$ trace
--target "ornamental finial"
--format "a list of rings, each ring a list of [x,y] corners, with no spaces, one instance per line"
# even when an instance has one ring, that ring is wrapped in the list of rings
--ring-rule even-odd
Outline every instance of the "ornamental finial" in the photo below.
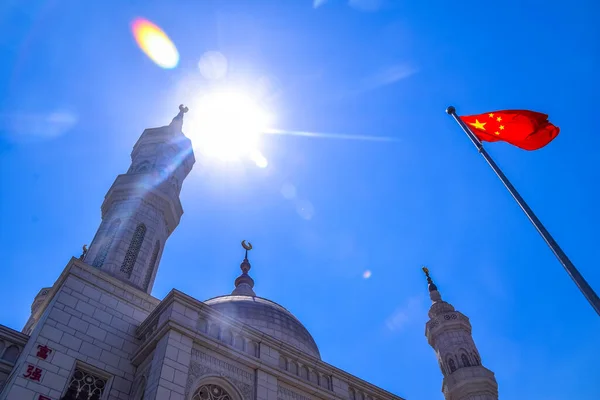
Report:
[[[245,250],[245,259],[247,259],[248,255],[248,251],[253,249],[251,248],[253,248],[251,243],[246,241],[247,240],[243,240],[241,243],[242,246]]]
[[[244,240],[240,243],[245,250],[245,256],[240,266],[242,273],[235,281],[235,288],[231,295],[242,295],[255,297],[255,294],[253,290],[254,282],[252,278],[248,274],[251,267],[250,263],[248,259],[248,251],[253,249],[253,247],[251,243]]]
[[[437,291],[437,288],[429,274],[429,270],[427,267],[423,266],[422,269],[425,274],[426,278],[427,278],[428,286],[430,292],[435,291]]]
[[[182,130],[183,120],[183,115],[189,111],[188,107],[187,107],[180,103],[179,108],[179,112],[173,119],[170,125],[171,127],[177,131],[181,131]]]
[[[78,259],[83,261],[85,257],[86,256],[88,251],[87,244],[84,244],[82,248],[82,253],[80,257]]]

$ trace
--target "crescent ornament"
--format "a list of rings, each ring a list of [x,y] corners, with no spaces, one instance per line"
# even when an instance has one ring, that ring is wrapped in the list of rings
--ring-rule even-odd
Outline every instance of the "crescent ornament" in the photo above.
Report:
[[[242,247],[246,250],[252,250],[252,248],[253,248],[251,243],[250,242],[246,242],[246,240],[243,240],[241,243]]]

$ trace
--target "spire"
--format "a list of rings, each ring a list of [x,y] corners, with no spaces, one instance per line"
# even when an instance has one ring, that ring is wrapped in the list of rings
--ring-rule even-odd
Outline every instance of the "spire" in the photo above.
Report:
[[[178,132],[182,132],[183,118],[184,114],[188,112],[189,111],[188,107],[186,107],[182,104],[180,105],[179,106],[179,112],[173,119],[169,126],[173,129],[174,129]]]
[[[253,292],[254,281],[248,274],[249,269],[250,271],[251,266],[248,259],[248,251],[253,249],[252,244],[244,240],[240,243],[245,250],[245,256],[240,266],[242,273],[235,281],[235,288],[232,293],[232,295],[252,296],[253,297],[257,295]]]
[[[424,267],[422,267],[423,272],[424,272],[427,279],[428,284],[428,288],[430,296],[431,299],[434,303],[442,300],[441,295],[439,292],[437,287],[430,276],[428,268]]]
[[[429,274],[429,272],[428,268],[424,267],[422,267],[423,272],[425,273],[428,284],[428,288],[430,292],[435,291],[437,291],[437,288]]]
[[[434,316],[445,312],[454,311],[454,307],[450,304],[442,300],[441,294],[439,292],[437,287],[430,276],[428,268],[422,267],[423,272],[424,272],[427,279],[428,284],[429,296],[433,303],[429,311],[430,318]]]

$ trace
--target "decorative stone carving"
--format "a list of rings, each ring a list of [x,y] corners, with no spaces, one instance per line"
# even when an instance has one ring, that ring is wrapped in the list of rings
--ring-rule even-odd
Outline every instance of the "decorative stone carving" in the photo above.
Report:
[[[277,396],[279,400],[312,400],[311,398],[298,393],[287,388],[279,385],[278,386]]]
[[[245,400],[253,400],[254,388],[254,379],[253,374],[234,365],[205,353],[197,349],[192,349],[192,356],[185,393],[187,397],[192,389],[192,384],[199,378],[203,376],[214,375],[225,377],[239,390]]]

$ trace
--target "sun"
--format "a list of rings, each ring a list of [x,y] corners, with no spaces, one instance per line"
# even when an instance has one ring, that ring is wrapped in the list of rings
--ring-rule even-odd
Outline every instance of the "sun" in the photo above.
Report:
[[[263,169],[268,163],[266,159],[259,151],[260,137],[272,121],[272,116],[262,108],[257,100],[241,92],[227,89],[210,92],[201,96],[191,109],[194,114],[190,126],[186,131],[193,143],[194,148],[206,156],[213,157],[225,161],[236,161],[244,159],[250,159]]]

